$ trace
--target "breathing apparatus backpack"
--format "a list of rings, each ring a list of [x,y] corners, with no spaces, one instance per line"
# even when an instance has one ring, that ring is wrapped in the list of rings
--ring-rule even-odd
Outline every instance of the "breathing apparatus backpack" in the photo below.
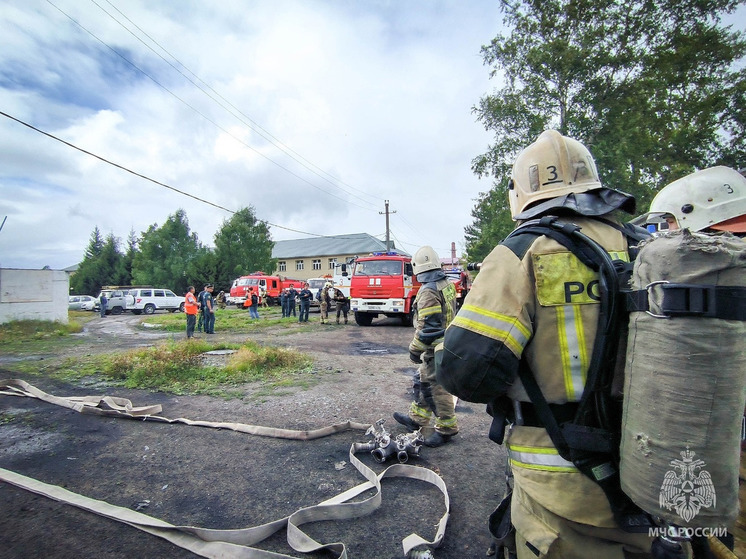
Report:
[[[549,216],[520,225],[508,238],[524,235],[550,237],[569,250],[587,266],[599,274],[600,304],[597,333],[587,374],[587,382],[573,421],[559,422],[554,415],[526,362],[522,359],[518,374],[539,418],[561,456],[603,488],[619,526],[626,531],[647,533],[662,522],[686,528],[732,526],[738,512],[738,470],[742,416],[746,402],[746,243],[730,235],[717,236],[680,231],[655,238],[633,226],[603,221],[623,232],[630,241],[642,241],[639,253],[630,243],[630,263],[612,260],[602,246],[582,233],[577,225],[560,222],[557,217]],[[612,383],[621,363],[619,341],[628,335],[622,406],[612,395]]]

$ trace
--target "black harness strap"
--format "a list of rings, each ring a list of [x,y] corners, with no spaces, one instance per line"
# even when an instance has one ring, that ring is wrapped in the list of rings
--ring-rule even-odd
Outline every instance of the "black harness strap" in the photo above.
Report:
[[[687,316],[733,320],[746,321],[746,287],[738,286],[725,286],[661,283],[656,285],[663,290],[663,300],[661,306],[660,315],[668,317],[683,317]],[[646,312],[650,311],[649,296],[649,290],[657,286],[649,286],[649,289],[626,292],[626,309],[631,312]]]

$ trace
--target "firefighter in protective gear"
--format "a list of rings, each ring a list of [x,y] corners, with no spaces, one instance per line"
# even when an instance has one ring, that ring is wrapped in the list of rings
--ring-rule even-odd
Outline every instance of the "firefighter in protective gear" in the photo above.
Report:
[[[458,427],[453,396],[436,382],[433,358],[435,346],[442,341],[445,330],[452,321],[456,313],[457,295],[455,287],[442,269],[438,255],[429,245],[419,249],[412,260],[413,271],[421,285],[415,300],[416,316],[414,336],[409,346],[410,359],[419,366],[414,382],[414,400],[411,404],[408,414],[394,413],[396,421],[413,430],[429,425],[434,416],[434,432],[424,439],[425,446],[435,447],[443,445],[458,433]]]
[[[321,324],[328,324],[328,310],[332,302],[332,295],[333,291],[331,282],[325,282],[324,286],[322,289],[320,297],[320,320]]]
[[[603,489],[568,461],[561,457],[540,421],[519,377],[519,366],[529,368],[556,417],[571,421],[582,394],[599,318],[598,274],[583,264],[575,255],[552,238],[538,234],[513,237],[495,247],[485,259],[467,297],[435,354],[437,380],[447,390],[468,401],[486,403],[505,410],[509,425],[505,440],[514,479],[511,512],[516,534],[518,558],[624,559],[631,552],[648,558],[652,540],[648,535],[623,532],[615,518]],[[613,212],[619,209],[634,213],[634,197],[602,186],[592,155],[583,144],[549,129],[519,154],[514,164],[508,192],[512,217],[516,222],[554,214],[581,227],[584,234],[599,243],[614,258],[629,261],[627,238]],[[514,403],[504,405],[507,396]]]
[[[729,231],[738,235],[746,234],[746,178],[737,171],[726,166],[717,166],[692,173],[665,186],[652,201],[649,212],[634,221],[652,223],[666,220],[669,229],[688,228],[692,232]]]

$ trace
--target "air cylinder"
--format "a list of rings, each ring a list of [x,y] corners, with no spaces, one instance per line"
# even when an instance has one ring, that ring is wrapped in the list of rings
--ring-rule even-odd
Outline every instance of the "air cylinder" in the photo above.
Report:
[[[632,290],[648,290],[649,311],[630,313],[625,373],[621,447],[621,487],[638,506],[649,513],[677,526],[693,528],[732,528],[738,514],[738,482],[742,417],[746,401],[746,321],[702,316],[665,316],[661,306],[666,285],[681,284],[700,286],[746,286],[746,241],[729,234],[692,233],[685,229],[661,234],[643,245],[633,267]],[[711,310],[716,303],[711,294],[693,290],[690,305],[696,309]],[[728,300],[735,309],[739,290],[731,290]]]

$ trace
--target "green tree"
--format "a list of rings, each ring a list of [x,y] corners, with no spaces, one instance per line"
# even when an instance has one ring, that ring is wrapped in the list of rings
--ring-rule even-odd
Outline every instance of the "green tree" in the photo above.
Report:
[[[112,233],[107,236],[101,252],[98,258],[98,265],[100,274],[105,280],[104,285],[128,285],[129,278],[121,275],[123,256],[119,249],[119,241]]]
[[[151,225],[141,236],[139,244],[139,251],[135,254],[132,270],[132,279],[134,284],[145,284],[168,288],[179,294],[185,293],[188,286],[193,280],[187,276],[192,261],[199,256],[203,248],[195,233],[191,233],[186,214],[182,208],[167,218],[166,222],[160,228],[155,224]]]
[[[640,209],[647,208],[657,189],[693,170],[717,164],[740,166],[746,152],[746,70],[735,68],[746,52],[744,35],[721,25],[722,15],[733,12],[742,0],[631,0],[623,3],[612,0],[502,0],[505,22],[511,33],[498,36],[481,49],[485,64],[490,67],[490,76],[501,78],[505,86],[482,98],[473,110],[486,129],[495,132],[495,140],[487,152],[473,159],[472,168],[478,176],[492,176],[503,195],[510,166],[519,150],[534,140],[544,130],[551,127],[584,143],[595,157],[604,185],[635,194]],[[503,217],[496,236],[503,237],[510,231]],[[474,258],[485,256],[467,242],[467,253]],[[494,203],[491,196],[481,196],[476,205]],[[480,235],[483,225],[475,222],[472,237]],[[476,210],[480,216],[488,207]]]
[[[83,260],[80,264],[77,271],[71,278],[70,283],[72,288],[72,292],[76,294],[86,294],[97,295],[102,285],[106,285],[109,279],[106,275],[104,268],[101,264],[101,256],[104,251],[105,243],[101,235],[100,229],[96,226],[91,234],[88,246],[85,251]]]
[[[120,279],[119,285],[132,285],[132,269],[135,256],[137,252],[137,236],[134,230],[130,230],[127,241],[127,247],[121,259],[117,272]]]
[[[467,249],[466,259],[471,262],[481,261],[506,235],[506,231],[511,231],[514,225],[511,219],[507,197],[503,191],[498,189],[493,189],[485,193],[481,193],[471,214],[475,221],[464,229]]]
[[[214,237],[215,249],[218,265],[216,271],[218,275],[214,280],[221,286],[229,286],[236,277],[255,271],[274,272],[276,262],[271,255],[274,244],[271,238],[268,226],[265,222],[257,220],[254,208],[250,206],[239,210],[228,219],[224,220],[221,227]]]
[[[221,289],[226,289],[219,280],[220,271],[220,264],[215,252],[206,247],[201,247],[197,255],[189,264],[187,272],[187,276],[190,281],[190,285],[195,285],[198,294],[207,283],[213,283],[216,289],[215,294]]]

